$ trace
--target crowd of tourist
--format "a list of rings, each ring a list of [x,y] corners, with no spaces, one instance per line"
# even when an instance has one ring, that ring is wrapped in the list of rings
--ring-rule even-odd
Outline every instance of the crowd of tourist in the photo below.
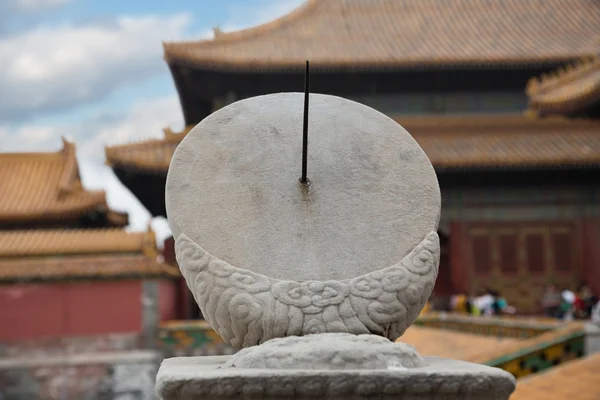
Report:
[[[475,296],[468,296],[463,293],[453,295],[450,300],[450,310],[454,312],[466,313],[474,316],[478,316],[482,315],[487,316],[499,316],[497,315],[515,314],[516,310],[514,307],[509,305],[504,297],[497,291],[488,289],[488,290],[481,291]]]
[[[584,319],[590,319],[599,300],[598,297],[586,282],[580,284],[576,291],[572,291],[567,288],[561,290],[552,284],[548,284],[545,288],[541,302],[542,308],[546,316],[563,320]]]
[[[555,284],[549,284],[545,286],[540,305],[544,315],[548,317],[567,321],[577,319],[600,319],[600,300],[586,282],[580,284],[575,292],[565,287],[560,289]],[[475,295],[469,296],[464,293],[460,293],[453,295],[443,308],[448,311],[478,316],[496,316],[517,314],[516,308],[508,304],[506,300],[498,291],[487,289],[479,292]]]

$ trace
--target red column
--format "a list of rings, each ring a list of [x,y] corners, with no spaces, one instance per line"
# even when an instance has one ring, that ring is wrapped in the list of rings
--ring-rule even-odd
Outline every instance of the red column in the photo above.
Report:
[[[188,319],[191,314],[191,294],[188,289],[185,281],[183,277],[180,277],[176,284],[176,307],[175,314],[178,319]],[[175,253],[175,244],[174,239],[172,236],[164,240],[163,256],[166,263],[177,266],[177,263]]]
[[[164,240],[163,249],[163,255],[165,262],[172,265],[176,265],[177,264],[175,254],[174,243],[174,239],[172,236]]]
[[[178,283],[178,311],[179,319],[189,319],[192,313],[191,308],[193,304],[191,297],[191,293],[188,289],[185,279],[181,277]]]
[[[435,285],[433,292],[437,296],[445,297],[452,295],[454,291],[452,286],[451,277],[451,269],[449,255],[449,244],[442,242],[441,245],[441,252],[439,266],[439,270]]]
[[[453,221],[450,225],[450,237],[449,237],[451,282],[454,291],[468,294],[470,286],[469,283],[468,264],[469,260],[466,251],[468,237],[466,233],[466,223],[461,221]]]
[[[581,246],[582,254],[582,279],[590,284],[595,293],[600,293],[600,218],[587,218],[581,222],[581,238],[582,242]]]

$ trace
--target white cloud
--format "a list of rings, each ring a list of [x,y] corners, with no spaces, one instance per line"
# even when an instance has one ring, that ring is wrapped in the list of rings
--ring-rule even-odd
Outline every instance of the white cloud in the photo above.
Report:
[[[158,73],[166,73],[166,66],[162,60],[162,41],[183,39],[192,19],[186,14],[168,16],[118,17],[108,23],[81,25],[68,24],[56,27],[41,26],[0,39],[0,120],[23,120],[46,113],[70,110],[106,97],[116,89],[125,85],[134,85]],[[222,28],[227,31],[235,30],[267,22],[289,12],[301,4],[303,0],[262,0],[261,4],[235,6],[229,10],[228,22]],[[73,0],[7,0],[0,0],[0,12],[18,9],[21,13],[59,6]],[[211,34],[204,29],[201,36],[206,37]]]
[[[55,149],[60,143],[60,136],[55,128],[42,126],[28,125],[20,126],[16,128],[5,125],[0,125],[0,152],[28,151],[33,151],[45,149]]]
[[[104,146],[132,142],[157,137],[162,137],[162,128],[169,127],[175,130],[183,129],[183,118],[179,101],[176,95],[170,96],[148,99],[135,103],[121,118],[107,118],[103,121],[85,121],[75,130],[76,134],[74,138],[78,144],[79,153],[85,157],[100,159],[104,157]]]
[[[29,26],[44,15],[48,15],[49,12],[55,11],[74,0],[0,0],[0,35],[4,34],[12,29],[22,29]]]
[[[0,119],[13,119],[26,117],[40,112],[64,110],[102,98],[122,85],[135,84],[157,73],[165,72],[166,68],[162,59],[162,40],[173,40],[181,38],[190,21],[190,16],[183,14],[167,17],[119,17],[110,24],[102,24],[78,26],[66,25],[55,28],[42,27],[0,39]]]
[[[76,143],[79,163],[83,184],[87,189],[102,189],[106,191],[108,204],[114,209],[128,212],[130,219],[129,229],[133,231],[146,230],[150,222],[157,235],[157,239],[161,244],[170,234],[167,223],[161,219],[150,221],[151,216],[135,196],[124,187],[109,167],[104,164],[104,146],[110,144],[120,144],[149,138],[162,136],[162,129],[168,126],[175,130],[183,128],[183,120],[177,96],[171,96],[147,99],[136,102],[123,116],[94,117],[76,124],[47,127],[30,124],[22,125],[16,128],[0,125],[0,151],[54,151],[60,148],[60,137],[65,136]]]
[[[126,230],[134,232],[139,231],[147,231],[149,224],[156,235],[157,243],[161,248],[165,240],[172,235],[166,219],[162,217],[152,218],[151,214],[146,210],[142,204],[118,179],[109,167],[101,164],[87,161],[78,155],[80,171],[83,183],[86,188],[92,190],[104,190],[107,194],[107,201],[110,207],[115,210],[124,211],[128,213],[130,223]]]
[[[10,4],[12,3],[16,9],[26,12],[39,12],[47,9],[56,7],[64,5],[70,2],[72,0],[3,0]]]
[[[134,195],[121,183],[108,166],[88,161],[78,155],[80,172],[84,186],[88,189],[93,190],[105,190],[107,194],[107,201],[110,207],[115,210],[124,211],[128,212],[130,224],[127,228],[128,231],[146,231],[150,225],[156,234],[157,243],[160,247],[171,234],[168,224],[164,218],[160,217],[153,219],[151,215]]]
[[[11,17],[14,17],[20,14],[32,14],[44,12],[65,5],[73,0],[0,0],[0,14],[2,15],[2,19],[7,19]]]
[[[30,117],[45,112],[69,111],[76,117],[78,106],[99,100],[124,85],[136,85],[156,73],[166,73],[166,67],[162,59],[162,41],[182,39],[191,22],[187,14],[159,17],[116,18],[110,23],[86,25],[64,25],[52,28],[43,26],[0,38],[0,151],[52,151],[60,148],[60,137],[65,136],[76,143],[83,184],[90,189],[105,189],[110,207],[128,212],[130,216],[130,230],[146,230],[151,217],[141,204],[118,180],[104,162],[104,145],[119,144],[161,136],[163,127],[181,128],[183,124],[179,102],[176,95],[140,100],[121,115],[106,115],[98,114],[75,123],[44,125],[34,123]],[[232,9],[222,29],[228,31],[240,29],[266,22],[285,14],[301,4],[303,0],[262,0],[262,6],[243,6]],[[5,16],[26,14],[58,7],[72,0],[0,0],[0,29]],[[156,217],[151,223],[160,244],[170,234],[166,220]],[[201,36],[206,37],[210,31],[203,31]]]
[[[8,151],[26,142],[28,148],[32,149],[35,148],[39,148],[45,146],[49,141],[53,139],[56,132],[53,128],[41,126],[23,126],[19,128],[18,140],[16,140],[12,137],[11,132],[8,127],[4,127],[0,126],[0,151]]]
[[[167,219],[163,217],[157,217],[152,220],[151,226],[156,235],[156,240],[161,248],[164,246],[164,241],[172,235],[168,223]]]

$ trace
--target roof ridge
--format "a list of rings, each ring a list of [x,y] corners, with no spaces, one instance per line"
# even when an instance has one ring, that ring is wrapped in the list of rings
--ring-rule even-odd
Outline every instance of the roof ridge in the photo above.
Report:
[[[79,175],[75,144],[67,141],[65,137],[62,137],[63,148],[60,152],[65,160],[62,172],[58,182],[59,196],[72,193],[78,189],[81,189],[81,182],[79,182],[78,175]],[[77,185],[78,181],[80,185]]]
[[[531,97],[540,93],[541,92],[552,89],[558,85],[569,83],[586,74],[596,68],[600,67],[600,56],[596,55],[597,56],[586,57],[574,63],[568,64],[564,67],[560,67],[554,71],[547,74],[543,74],[539,77],[534,77],[529,80],[527,84],[526,91],[527,95]]]
[[[29,158],[43,158],[58,159],[61,155],[64,149],[59,149],[58,151],[48,152],[39,151],[37,152],[32,151],[28,152],[0,152],[0,160],[4,158],[31,159]]]
[[[163,129],[164,138],[167,140],[180,140],[188,134],[197,124],[188,124],[180,131],[179,132],[175,132],[171,129],[168,127]]]
[[[561,68],[548,75],[544,75],[540,78],[532,78],[528,83],[526,90],[528,97],[528,113],[535,115],[546,115],[575,113],[589,106],[600,98],[600,53],[599,55],[581,60],[576,64]]]
[[[269,33],[300,18],[309,12],[314,10],[317,4],[325,4],[324,0],[305,0],[302,4],[286,14],[268,22],[255,26],[231,32],[224,32],[219,29],[217,30],[213,29],[213,32],[218,33],[213,39],[205,39],[194,41],[163,42],[163,46],[165,59],[169,58],[168,52],[186,52],[187,47],[200,44],[208,46],[225,42],[250,39],[263,34]],[[329,2],[334,0],[328,0]]]
[[[443,1],[437,0],[372,0],[308,0],[289,13],[264,24],[228,33],[217,31],[214,38],[195,41],[163,42],[164,58],[171,65],[220,71],[234,71],[299,70],[307,58],[311,60],[313,68],[326,70],[330,69],[375,70],[381,68],[449,67],[455,65],[472,68],[491,66],[502,68],[514,66],[552,66],[597,53],[597,42],[591,32],[596,33],[600,27],[597,22],[600,9],[597,3],[586,0],[572,0],[573,4],[565,5],[563,0],[547,0],[540,4],[515,0],[490,5],[488,0]],[[539,13],[544,13],[553,24],[540,22]],[[170,72],[177,75],[184,72],[175,69]]]
[[[0,153],[0,182],[11,194],[3,198],[0,207],[0,219],[11,224],[17,221],[46,221],[79,216],[92,211],[106,212],[109,210],[105,190],[89,190],[82,184],[77,157],[75,144],[62,137],[62,149],[55,151],[46,151],[22,153]],[[117,223],[123,224],[122,216]]]

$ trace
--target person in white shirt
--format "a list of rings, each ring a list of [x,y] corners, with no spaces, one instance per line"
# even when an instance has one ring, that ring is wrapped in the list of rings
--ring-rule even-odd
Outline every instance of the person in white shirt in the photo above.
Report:
[[[483,315],[489,316],[493,315],[493,311],[494,297],[490,293],[486,293],[480,296],[479,296],[474,299],[474,304],[478,309],[481,313]]]
[[[595,324],[600,325],[600,301],[598,301],[595,306],[593,306],[591,313],[591,322]]]
[[[576,295],[568,289],[564,289],[561,294],[563,301],[564,312],[563,319],[565,321],[572,321],[574,318],[574,304],[576,299]]]

